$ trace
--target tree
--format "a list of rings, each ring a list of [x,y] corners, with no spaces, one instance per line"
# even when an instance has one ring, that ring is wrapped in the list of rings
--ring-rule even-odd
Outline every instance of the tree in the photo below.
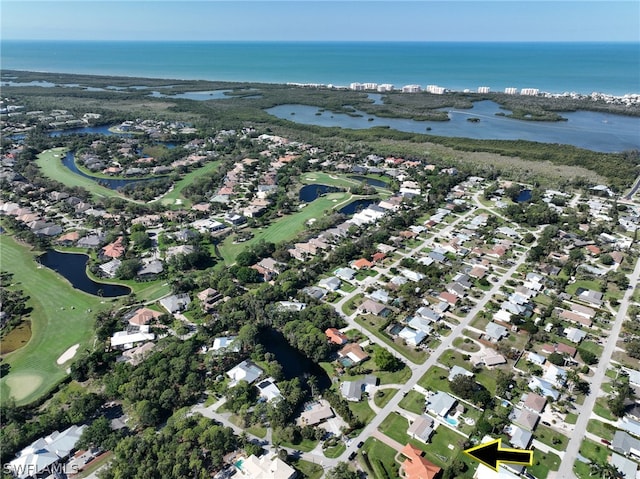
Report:
[[[549,355],[547,359],[549,362],[555,365],[560,366],[564,365],[564,359],[563,355],[555,352]]]
[[[402,367],[402,362],[398,359],[391,353],[387,350],[383,348],[379,348],[376,352],[374,358],[375,363],[377,368],[383,371],[396,371]]]
[[[640,341],[638,340],[634,340],[627,343],[626,347],[626,351],[629,356],[634,358],[636,359],[640,359]]]
[[[578,351],[581,358],[587,365],[592,365],[597,363],[598,359],[596,355],[590,351],[580,348]]]
[[[335,467],[327,472],[325,476],[328,479],[358,479],[358,474],[350,469],[348,464],[344,462],[339,462]]]

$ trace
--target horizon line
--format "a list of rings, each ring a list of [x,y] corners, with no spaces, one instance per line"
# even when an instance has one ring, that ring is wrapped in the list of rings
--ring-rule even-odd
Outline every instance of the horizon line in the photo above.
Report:
[[[74,39],[52,38],[0,38],[0,42],[9,41],[36,42],[61,42],[114,43],[308,43],[373,43],[377,44],[396,43],[492,43],[509,43],[513,44],[518,43],[554,44],[563,43],[606,44],[635,44],[640,45],[640,41],[636,40],[525,40],[521,39],[507,40],[406,40],[402,39],[382,40],[324,40],[318,39],[312,40],[306,39],[302,40],[296,39],[272,39],[268,40],[250,39],[239,40],[207,39]]]

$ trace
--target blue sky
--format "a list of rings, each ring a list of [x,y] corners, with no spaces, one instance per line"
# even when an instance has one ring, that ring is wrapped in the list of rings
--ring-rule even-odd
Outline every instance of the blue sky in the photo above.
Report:
[[[578,0],[554,1],[484,0],[348,1],[308,0],[286,1],[227,1],[111,0],[103,1],[89,0],[67,1],[2,0],[0,6],[2,39],[109,40],[310,41],[609,41],[640,42],[640,1],[590,1]]]

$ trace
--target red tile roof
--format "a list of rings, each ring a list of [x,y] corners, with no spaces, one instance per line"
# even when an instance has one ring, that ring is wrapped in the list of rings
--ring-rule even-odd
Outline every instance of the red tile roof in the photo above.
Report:
[[[334,343],[340,345],[344,344],[349,341],[345,334],[335,328],[329,328],[324,331],[329,340]]]
[[[400,453],[408,459],[402,463],[401,468],[404,472],[404,477],[408,479],[433,479],[441,472],[441,468],[422,457],[423,451],[410,444],[407,444]]]

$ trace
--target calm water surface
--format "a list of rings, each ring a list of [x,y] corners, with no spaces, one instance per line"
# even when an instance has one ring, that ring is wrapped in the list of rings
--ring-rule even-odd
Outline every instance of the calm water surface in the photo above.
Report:
[[[640,149],[640,118],[586,111],[560,113],[568,121],[552,122],[543,122],[516,120],[496,115],[496,113],[509,113],[493,101],[477,101],[471,109],[448,109],[450,121],[418,121],[407,119],[383,118],[357,111],[362,117],[356,117],[345,114],[323,111],[317,107],[295,104],[281,105],[265,110],[276,117],[298,123],[329,127],[339,127],[353,129],[364,129],[383,126],[401,131],[426,134],[429,127],[428,134],[451,137],[463,137],[476,139],[523,140],[545,143],[567,144],[595,151],[608,152],[616,152],[635,149]],[[468,122],[467,118],[479,118],[480,122]]]
[[[96,296],[113,297],[128,295],[132,290],[126,286],[95,282],[86,275],[86,266],[89,258],[86,254],[68,253],[62,253],[54,250],[50,250],[38,257],[39,263],[59,273],[71,283],[74,288]]]

